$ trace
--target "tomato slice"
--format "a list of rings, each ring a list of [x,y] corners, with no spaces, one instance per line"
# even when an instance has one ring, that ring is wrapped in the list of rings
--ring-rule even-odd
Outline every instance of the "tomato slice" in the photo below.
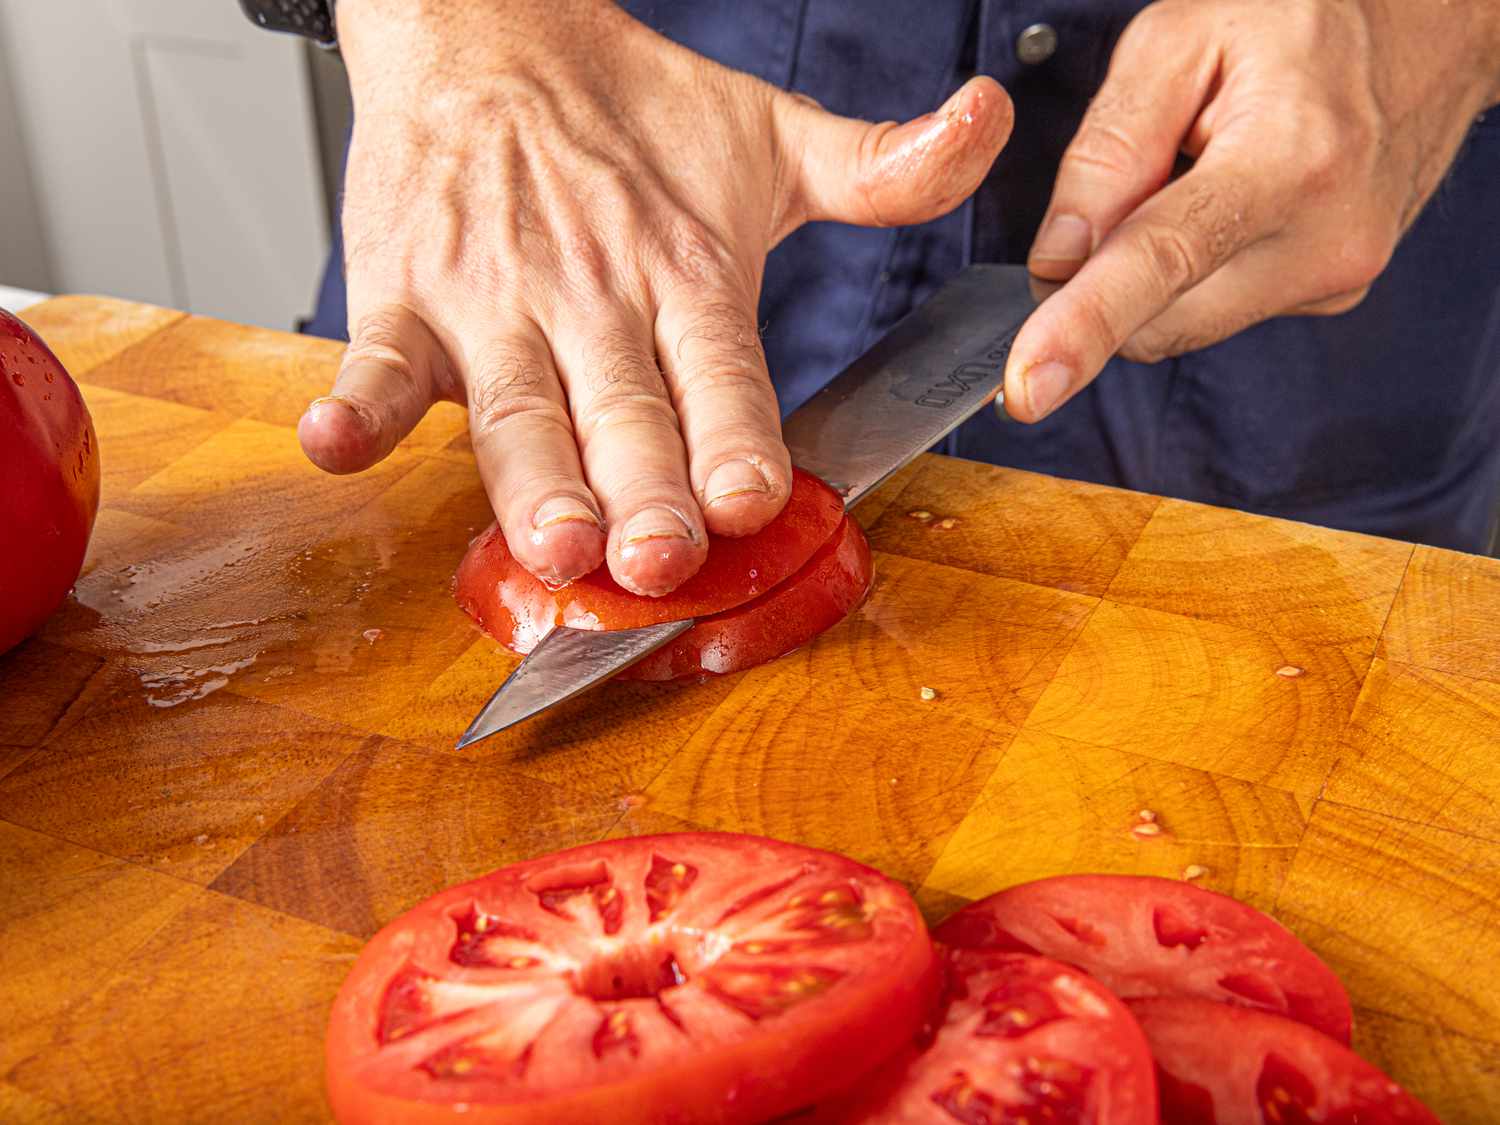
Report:
[[[1036,953],[1079,966],[1124,999],[1164,995],[1185,995],[1270,1011],[1304,1023],[1348,1044],[1353,1015],[1347,994],[1334,972],[1276,920],[1232,898],[1179,881],[1145,876],[1080,875],[1049,878],[1006,889],[959,911],[936,929],[935,938],[952,946]]]
[[[868,542],[859,524],[846,518],[830,540],[796,573],[762,596],[729,610],[699,620],[687,632],[619,675],[623,679],[665,680],[688,676],[732,673],[764,663],[803,646],[849,614],[867,594],[874,572]]]
[[[949,990],[947,1007],[931,1042],[899,1067],[891,1068],[865,1094],[838,1105],[821,1107],[812,1120],[825,1123],[901,1125],[997,1125],[1030,1122],[1064,1125],[1155,1125],[1157,1119],[1156,1081],[1147,1040],[1124,1004],[1082,971],[1044,957],[974,951],[949,951],[946,957]]]
[[[1438,1118],[1417,1099],[1376,1068],[1339,1043],[1305,1025],[1274,1015],[1193,998],[1163,997],[1129,1002],[1149,1041],[1158,1067],[1162,1125],[1438,1125]]]
[[[756,598],[799,570],[829,539],[844,518],[843,499],[820,479],[795,468],[790,496],[784,509],[762,531],[742,539],[710,535],[707,558],[699,572],[671,593],[655,598],[634,594],[615,583],[604,566],[573,582],[551,588],[531,574],[510,554],[502,532],[493,525],[471,544],[456,574],[456,595],[461,606],[490,634],[515,651],[525,654],[558,623],[580,628],[617,630],[719,613]]]
[[[934,951],[919,913],[904,888],[870,868],[830,853],[756,837],[706,833],[636,838],[590,845],[512,866],[434,896],[383,929],[366,945],[334,1003],[326,1047],[330,1101],[341,1122],[481,1121],[510,1123],[759,1122],[842,1089],[911,1039],[932,1008],[938,981]]]

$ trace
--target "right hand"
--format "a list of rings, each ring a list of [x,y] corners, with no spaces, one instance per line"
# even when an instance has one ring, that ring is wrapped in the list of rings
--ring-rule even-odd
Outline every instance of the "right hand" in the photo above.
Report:
[[[312,404],[298,428],[307,456],[328,472],[358,472],[386,456],[436,400],[466,403],[478,468],[513,555],[544,580],[569,581],[606,562],[617,582],[638,594],[663,595],[697,571],[707,553],[705,531],[743,536],[764,527],[788,498],[791,470],[756,324],[764,257],[781,239],[811,219],[884,226],[922,222],[952,210],[977,187],[1010,133],[1010,100],[994,81],[976,77],[934,114],[901,125],[850,120],[670,43],[604,0],[339,0],[339,32],[357,107],[343,209],[351,342],[331,395]]]

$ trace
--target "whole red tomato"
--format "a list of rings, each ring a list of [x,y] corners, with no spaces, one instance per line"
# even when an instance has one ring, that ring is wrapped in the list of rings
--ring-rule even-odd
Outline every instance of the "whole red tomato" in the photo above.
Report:
[[[79,575],[99,504],[100,480],[98,449],[91,419],[78,388],[57,358],[27,325],[0,309],[0,546],[0,653],[10,649],[32,633],[61,603]]]

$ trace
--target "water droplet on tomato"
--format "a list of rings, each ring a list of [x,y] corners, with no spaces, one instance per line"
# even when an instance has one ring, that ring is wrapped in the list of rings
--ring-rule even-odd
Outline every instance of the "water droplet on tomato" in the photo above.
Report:
[[[24,386],[25,380],[21,372],[16,371],[12,373],[13,382],[18,386]]]

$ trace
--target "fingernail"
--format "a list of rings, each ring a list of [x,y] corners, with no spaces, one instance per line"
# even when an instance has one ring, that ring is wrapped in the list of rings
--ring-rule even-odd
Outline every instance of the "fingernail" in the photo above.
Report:
[[[537,529],[541,529],[565,522],[588,522],[597,527],[602,527],[599,517],[576,498],[561,496],[547,500],[536,509],[533,518],[533,526]]]
[[[751,462],[740,458],[722,463],[710,473],[704,487],[705,502],[710,506],[740,495],[769,492],[768,482],[764,476]]]
[[[1032,251],[1033,259],[1073,262],[1087,260],[1092,250],[1092,237],[1091,226],[1085,219],[1069,214],[1059,214],[1052,217],[1040,232]]]
[[[1055,362],[1047,362],[1030,369],[1024,377],[1024,387],[1027,401],[1034,418],[1039,419],[1050,413],[1060,401],[1071,385],[1071,372],[1065,365]]]
[[[320,426],[331,414],[341,411],[348,414],[368,431],[376,431],[375,420],[368,416],[352,399],[348,399],[341,395],[325,395],[321,398],[308,403],[308,421]]]
[[[662,507],[649,507],[635,514],[622,528],[621,542],[625,545],[636,544],[650,539],[677,538],[693,541],[695,537],[684,521],[675,511]]]
[[[315,423],[319,423],[337,408],[341,408],[364,424],[369,422],[351,400],[339,395],[330,395],[316,398],[307,406],[306,415]]]

